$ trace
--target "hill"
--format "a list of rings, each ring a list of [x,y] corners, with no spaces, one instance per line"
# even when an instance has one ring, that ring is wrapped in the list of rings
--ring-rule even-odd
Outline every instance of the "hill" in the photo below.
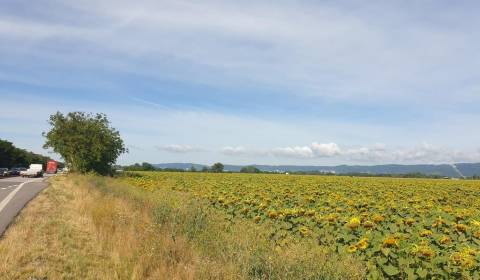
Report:
[[[458,164],[440,164],[436,165],[432,164],[403,165],[397,164],[373,165],[349,165],[327,166],[308,166],[286,165],[253,165],[262,171],[271,172],[320,172],[342,174],[360,173],[365,174],[391,174],[395,175],[417,173],[428,175],[433,175],[457,178],[465,177],[480,176],[480,163],[460,163]],[[201,170],[205,165],[190,163],[162,163],[153,165],[157,168],[162,168],[188,169],[194,166],[197,170]],[[231,165],[225,164],[225,171],[239,172],[243,165]]]

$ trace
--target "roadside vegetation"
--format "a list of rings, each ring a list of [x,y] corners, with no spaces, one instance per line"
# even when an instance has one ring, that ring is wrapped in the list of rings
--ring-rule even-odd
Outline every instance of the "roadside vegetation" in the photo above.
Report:
[[[285,248],[280,248],[271,243],[267,235],[268,229],[260,225],[240,220],[233,223],[226,218],[225,214],[191,195],[173,190],[151,191],[129,185],[116,179],[89,175],[71,175],[58,177],[51,182],[51,186],[36,198],[22,213],[17,221],[0,241],[0,274],[7,279],[362,279],[364,271],[362,265],[352,257],[331,254],[327,248],[323,248],[309,242],[299,242]]]
[[[17,148],[13,143],[6,140],[0,139],[0,168],[26,167],[33,163],[39,163],[45,165],[50,158],[48,157],[33,153],[23,149]]]

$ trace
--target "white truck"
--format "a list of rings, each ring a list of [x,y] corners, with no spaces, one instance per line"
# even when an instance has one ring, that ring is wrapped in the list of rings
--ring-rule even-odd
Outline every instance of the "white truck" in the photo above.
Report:
[[[43,165],[41,164],[31,164],[28,170],[24,171],[21,171],[20,175],[23,177],[42,177],[43,175]]]

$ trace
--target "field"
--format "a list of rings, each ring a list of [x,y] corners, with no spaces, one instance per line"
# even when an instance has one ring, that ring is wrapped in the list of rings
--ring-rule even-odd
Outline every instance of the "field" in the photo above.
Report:
[[[232,223],[247,221],[267,231],[265,235],[279,252],[300,242],[313,241],[316,246],[330,250],[340,255],[350,255],[362,261],[367,270],[367,276],[372,279],[388,277],[401,279],[462,278],[480,279],[480,181],[411,179],[335,177],[249,174],[166,173],[154,172],[139,172],[125,176],[122,180],[151,192],[173,191],[187,194],[207,203],[213,208],[225,214],[226,219]]]

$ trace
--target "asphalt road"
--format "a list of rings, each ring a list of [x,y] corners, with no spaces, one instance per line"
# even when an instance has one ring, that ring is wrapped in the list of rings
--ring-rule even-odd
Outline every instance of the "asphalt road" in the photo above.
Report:
[[[37,178],[33,179],[29,178],[13,177],[0,179],[0,238],[9,225],[28,202],[32,199],[42,190],[48,186],[47,182],[45,182],[46,178]]]

